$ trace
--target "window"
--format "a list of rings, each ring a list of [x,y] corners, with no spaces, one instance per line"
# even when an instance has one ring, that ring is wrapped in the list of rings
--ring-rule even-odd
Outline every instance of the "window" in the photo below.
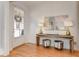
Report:
[[[21,10],[17,8],[15,8],[14,11],[15,11],[14,18],[14,37],[19,37],[23,35],[24,35],[24,12]]]

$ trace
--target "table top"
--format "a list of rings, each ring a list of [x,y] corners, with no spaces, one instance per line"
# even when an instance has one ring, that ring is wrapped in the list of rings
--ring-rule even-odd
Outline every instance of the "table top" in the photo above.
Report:
[[[74,37],[70,35],[65,35],[53,34],[36,34],[36,36],[41,37],[52,37],[61,38],[65,38],[72,39]]]

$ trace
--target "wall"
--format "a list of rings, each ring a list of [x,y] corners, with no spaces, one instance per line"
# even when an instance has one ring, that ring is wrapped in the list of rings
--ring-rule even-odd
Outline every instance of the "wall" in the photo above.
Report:
[[[4,30],[3,29],[2,27],[5,25],[3,24],[4,23],[4,20],[1,19],[4,19],[4,16],[3,16],[4,15],[4,6],[2,2],[0,2],[0,31],[1,33],[0,33],[0,48],[2,48],[3,45],[2,45],[2,40],[1,39],[3,39],[3,35],[4,33],[3,33]],[[3,30],[3,31],[2,31]]]
[[[25,43],[27,42],[28,36],[29,32],[28,34],[29,30],[29,23],[30,25],[29,21],[28,10],[27,5],[25,8],[24,4],[21,4],[17,2],[10,2],[10,16],[11,14],[10,18],[9,22],[10,20],[9,26],[10,32],[8,33],[12,34],[10,36],[9,42],[10,40],[9,45],[10,45],[9,48],[11,50],[15,47]],[[14,38],[13,31],[13,19],[14,11],[14,7],[21,9],[24,11],[24,35],[20,37]]]
[[[45,2],[38,4],[40,5],[35,5],[30,7],[30,15],[31,23],[30,32],[30,36],[28,42],[33,43],[34,43],[36,42],[35,38],[36,40],[35,36],[38,25],[39,21],[41,20],[43,16],[51,16],[64,15],[69,15],[73,23],[72,34],[74,37],[74,42],[75,40],[77,44],[75,45],[75,49],[77,49],[78,51],[79,47],[78,40],[79,42],[78,36],[78,32],[77,25],[78,27],[77,20],[77,3],[75,2],[46,2],[44,3]],[[69,46],[68,41],[65,41],[66,44],[64,48],[67,48],[68,50]]]
[[[1,32],[0,37],[0,53],[1,51],[0,55],[7,55],[9,52],[9,43],[8,45],[9,41],[9,25],[8,27],[9,21],[8,23],[9,17],[9,2],[0,2],[0,34]]]
[[[0,2],[0,53],[1,51],[0,55],[3,54],[3,50],[2,52],[3,48],[4,44],[3,45],[4,41],[3,43],[4,39],[4,35],[3,37],[4,33],[4,15],[3,17],[4,13],[4,3],[2,2]]]
[[[30,24],[28,19],[29,19],[28,13],[28,9],[23,6],[22,4],[18,5],[14,4],[10,2],[0,2],[0,55],[4,55],[4,56],[8,55],[11,50],[15,47],[19,45],[27,42],[28,34],[29,28],[29,24]],[[25,14],[24,19],[25,19],[24,22],[24,36],[22,36],[18,38],[15,39],[13,35],[13,19],[14,11],[14,7],[20,8],[20,9],[24,10]]]

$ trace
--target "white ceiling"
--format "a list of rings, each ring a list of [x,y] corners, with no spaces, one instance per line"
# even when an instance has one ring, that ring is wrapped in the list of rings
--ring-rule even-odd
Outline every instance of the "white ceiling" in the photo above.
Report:
[[[50,2],[52,1],[17,1],[12,3],[17,3],[27,5],[29,6],[42,4],[50,4],[54,1]]]
[[[24,8],[28,7],[31,11],[31,8],[34,9],[37,7],[39,7],[41,6],[39,5],[44,6],[42,5],[49,6],[47,5],[54,6],[54,3],[56,6],[56,4],[60,5],[59,4],[63,5],[63,3],[67,4],[68,2],[68,4],[72,1],[15,1],[11,2],[15,5],[18,5]],[[74,1],[73,0],[73,2],[74,2]]]
[[[12,3],[21,4],[25,6],[33,6],[37,5],[48,4],[59,3],[59,1],[17,1]],[[64,1],[63,0],[63,2],[64,2]],[[67,2],[67,1],[66,0],[66,2]]]

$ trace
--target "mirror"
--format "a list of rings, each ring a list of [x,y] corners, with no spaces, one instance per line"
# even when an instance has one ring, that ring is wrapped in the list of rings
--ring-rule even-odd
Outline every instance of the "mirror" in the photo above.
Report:
[[[67,15],[62,15],[58,16],[46,17],[44,19],[44,25],[43,26],[45,30],[62,30],[60,29],[66,30],[64,29],[65,25],[64,27],[64,22],[67,20],[69,20],[69,16]]]

